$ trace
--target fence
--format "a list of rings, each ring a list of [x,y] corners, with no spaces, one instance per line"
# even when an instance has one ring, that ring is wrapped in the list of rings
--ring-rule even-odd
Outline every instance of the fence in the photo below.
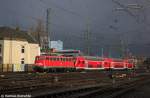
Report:
[[[29,64],[21,65],[23,64],[0,64],[0,72],[32,72],[33,71],[32,68],[33,65]]]

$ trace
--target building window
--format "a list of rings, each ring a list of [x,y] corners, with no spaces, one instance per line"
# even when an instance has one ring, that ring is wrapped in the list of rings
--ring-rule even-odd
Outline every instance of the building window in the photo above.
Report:
[[[25,52],[25,48],[26,47],[22,46],[21,51],[21,53],[24,53]]]
[[[21,64],[24,64],[24,58],[21,59]]]
[[[0,43],[0,54],[2,51],[2,45]]]

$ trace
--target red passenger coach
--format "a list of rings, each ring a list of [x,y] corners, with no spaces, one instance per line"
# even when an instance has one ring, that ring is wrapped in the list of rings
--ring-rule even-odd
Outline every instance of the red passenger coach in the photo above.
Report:
[[[111,63],[110,67],[111,65],[111,69],[126,69],[127,68],[126,63],[123,59],[112,59]]]
[[[134,61],[131,59],[125,61],[127,69],[133,69],[135,66]]]
[[[84,56],[86,62],[85,67],[86,70],[97,70],[104,69],[104,65],[103,62],[104,64],[104,59],[100,57],[88,56]]]
[[[127,69],[133,69],[134,67],[133,61],[124,59],[112,59],[111,63],[110,64],[110,68],[115,70],[119,70],[120,68],[120,70]]]

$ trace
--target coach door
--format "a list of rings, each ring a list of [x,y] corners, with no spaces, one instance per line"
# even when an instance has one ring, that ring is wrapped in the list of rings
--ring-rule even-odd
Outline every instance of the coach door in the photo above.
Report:
[[[111,65],[111,60],[110,59],[106,59],[104,62],[104,68],[106,69],[110,69]]]

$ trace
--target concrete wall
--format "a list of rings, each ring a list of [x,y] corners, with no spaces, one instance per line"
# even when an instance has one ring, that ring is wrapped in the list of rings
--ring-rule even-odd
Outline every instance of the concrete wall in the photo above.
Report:
[[[25,64],[34,64],[34,60],[35,56],[39,55],[39,52],[40,48],[38,44],[33,44],[29,43],[26,41],[18,41],[14,40],[12,41],[8,40],[4,40],[4,49],[3,60],[3,64],[21,64],[21,58],[25,58],[24,59]],[[22,46],[24,46],[25,52],[23,53],[21,53]]]

